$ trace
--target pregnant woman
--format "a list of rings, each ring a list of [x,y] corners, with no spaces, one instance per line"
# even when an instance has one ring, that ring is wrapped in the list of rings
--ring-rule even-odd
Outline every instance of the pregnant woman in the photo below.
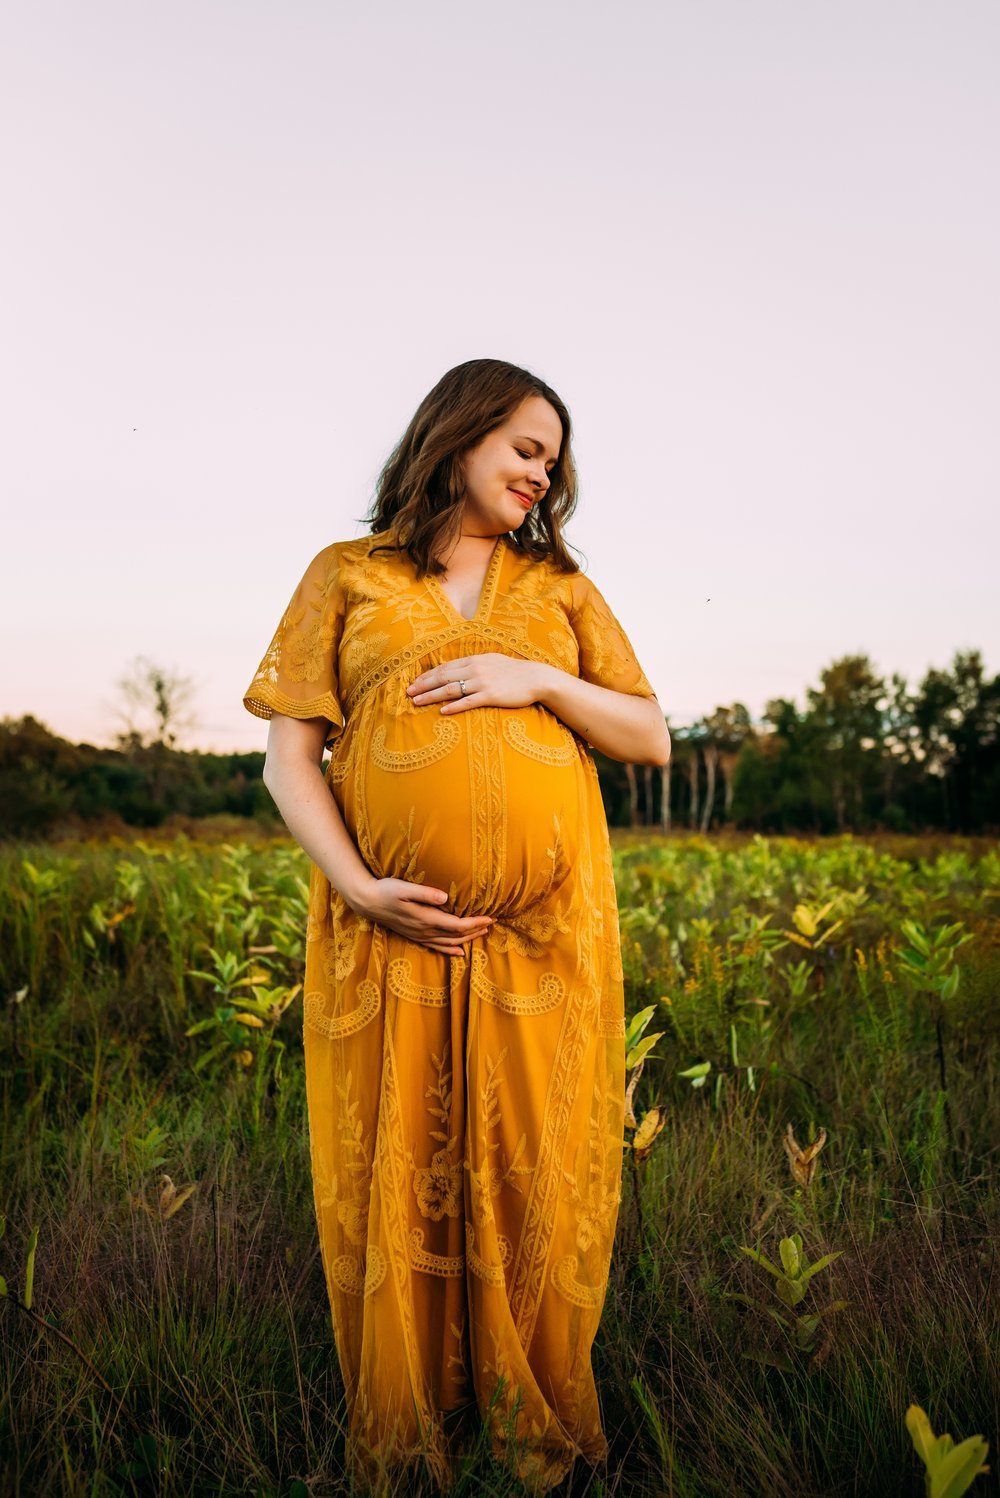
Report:
[[[498,360],[474,360],[452,369],[424,399],[379,479],[366,538],[330,543],[309,564],[242,701],[269,724],[264,780],[290,831],[312,860],[305,953],[304,1040],[310,1147],[319,1235],[348,1415],[348,1463],[379,1493],[421,1458],[443,1492],[451,1486],[460,1452],[484,1420],[498,1459],[513,1433],[518,1474],[533,1494],[550,1490],[580,1457],[595,1465],[608,1455],[590,1357],[604,1302],[620,1198],[625,1080],[623,987],[617,907],[607,826],[591,746],[620,761],[665,765],[671,739],[656,697],[608,603],[567,553],[560,531],[577,498],[569,413],[555,392],[530,372]]]

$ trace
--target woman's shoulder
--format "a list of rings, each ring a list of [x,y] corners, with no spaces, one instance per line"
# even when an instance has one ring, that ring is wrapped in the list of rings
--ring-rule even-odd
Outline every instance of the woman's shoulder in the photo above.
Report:
[[[346,564],[365,560],[378,545],[389,540],[390,532],[387,530],[359,537],[337,540],[327,543],[316,555],[316,560],[322,559],[327,562]]]
[[[328,589],[338,594],[348,606],[353,602],[367,602],[388,596],[399,587],[402,573],[406,570],[406,556],[392,546],[390,532],[385,530],[360,537],[332,541],[317,554],[311,566],[325,577]],[[387,549],[379,550],[380,543],[387,544]]]
[[[556,591],[567,599],[575,595],[585,574],[580,570],[566,571],[550,552],[536,557],[514,546],[510,546],[516,558],[514,566],[516,573],[527,587],[543,588],[547,592]]]

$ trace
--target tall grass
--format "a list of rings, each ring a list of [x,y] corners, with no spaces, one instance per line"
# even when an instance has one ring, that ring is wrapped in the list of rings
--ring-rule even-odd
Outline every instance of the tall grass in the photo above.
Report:
[[[926,1410],[934,1429],[998,1440],[1000,1206],[995,1175],[1000,1131],[1000,855],[995,845],[945,840],[650,839],[621,834],[615,850],[628,1013],[654,1008],[647,1032],[661,1031],[634,1090],[636,1118],[659,1107],[664,1123],[645,1157],[627,1160],[611,1286],[594,1357],[612,1456],[598,1493],[696,1495],[921,1494],[924,1476],[903,1418],[911,1402]],[[0,1491],[16,1493],[349,1493],[343,1470],[344,1409],[312,1210],[298,1006],[309,863],[293,844],[204,843],[181,839],[0,849],[3,1033],[0,1269],[10,1292],[0,1303]],[[844,1300],[807,1347],[791,1344],[771,1278],[744,1248],[779,1262],[779,1241],[798,1232],[808,1260],[837,1255],[810,1283],[802,1313]],[[481,1449],[470,1462],[466,1492],[515,1493],[517,1485]],[[784,1141],[789,1122],[802,1145],[827,1132],[808,1186],[795,1181]],[[32,1314],[19,1305],[30,1235],[37,1225]],[[940,961],[915,963],[913,932],[942,941]],[[995,1467],[971,1491],[997,1492]]]

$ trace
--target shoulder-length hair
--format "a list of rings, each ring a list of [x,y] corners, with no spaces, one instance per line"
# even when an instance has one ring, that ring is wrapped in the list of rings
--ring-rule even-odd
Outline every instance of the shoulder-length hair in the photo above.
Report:
[[[435,553],[448,553],[460,537],[465,494],[462,462],[464,454],[514,413],[525,397],[540,396],[554,407],[562,423],[563,438],[545,495],[527,513],[521,527],[508,533],[509,544],[535,559],[550,558],[560,571],[572,573],[581,569],[568,552],[560,530],[576,507],[577,477],[571,450],[571,419],[565,403],[544,381],[526,369],[498,359],[474,359],[451,368],[423,399],[378,477],[374,498],[365,519],[373,533],[389,531],[389,539],[370,550],[405,550],[414,562],[418,576],[447,570]]]

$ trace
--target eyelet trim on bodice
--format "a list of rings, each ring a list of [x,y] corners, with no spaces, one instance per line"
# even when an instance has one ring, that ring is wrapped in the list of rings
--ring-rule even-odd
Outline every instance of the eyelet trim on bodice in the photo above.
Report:
[[[560,663],[552,652],[533,645],[524,635],[513,637],[509,628],[480,623],[467,622],[464,627],[450,626],[400,649],[366,674],[344,701],[345,717],[354,714],[362,702],[374,688],[382,684],[407,663],[419,660],[467,635],[478,638],[507,654],[544,663],[565,670],[565,663]]]

